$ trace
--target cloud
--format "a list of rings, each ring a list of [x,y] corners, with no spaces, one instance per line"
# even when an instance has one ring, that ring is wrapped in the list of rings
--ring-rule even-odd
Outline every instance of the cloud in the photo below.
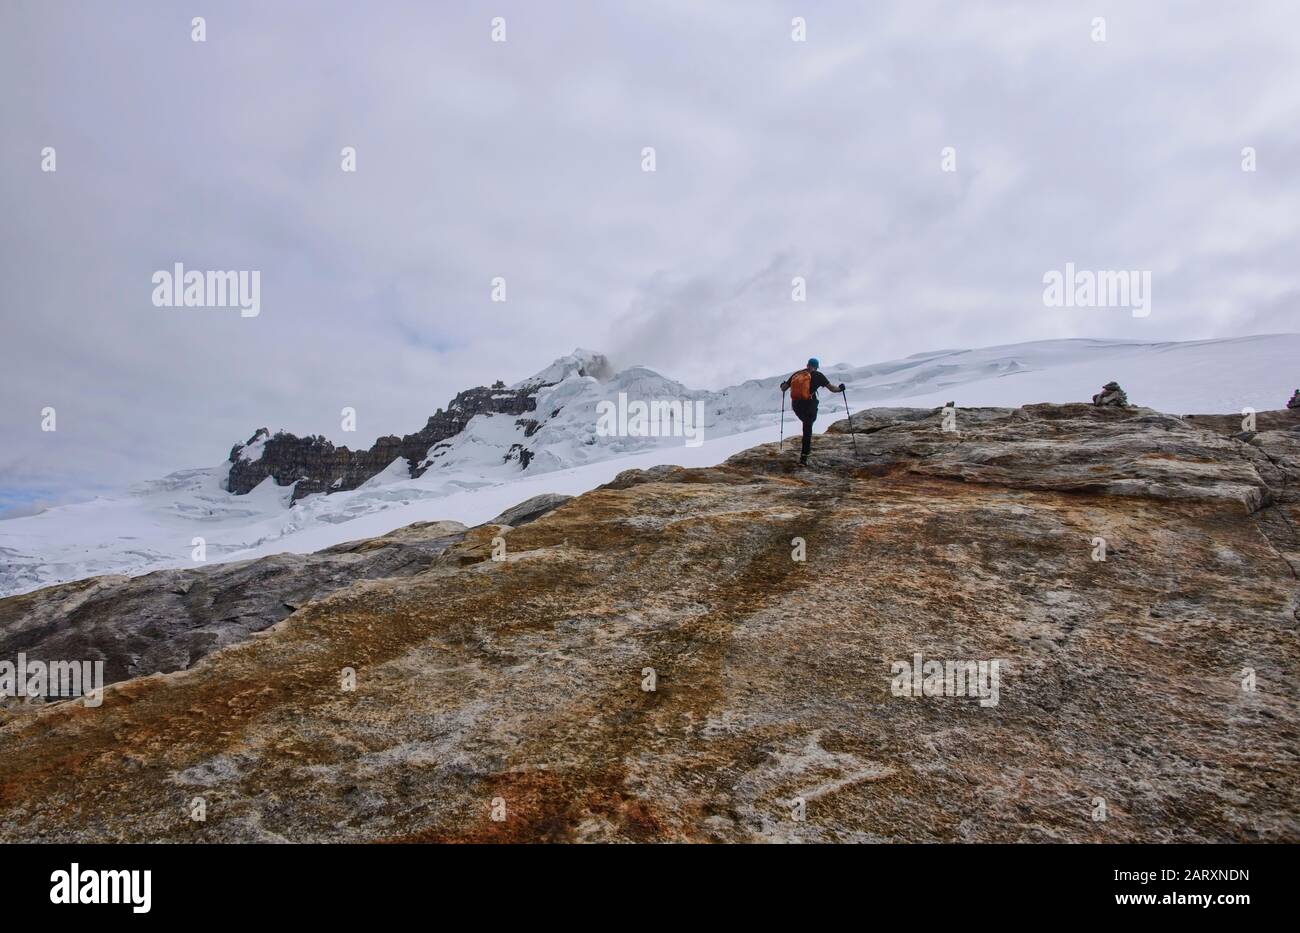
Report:
[[[713,386],[788,369],[809,355],[861,363],[936,348],[1078,335],[1187,340],[1293,326],[1300,231],[1300,60],[1294,4],[1100,3],[1096,12],[1023,1],[988,7],[901,1],[893,4],[671,3],[647,6],[499,4],[489,13],[471,5],[226,3],[208,14],[208,42],[191,43],[189,19],[164,2],[107,7],[12,2],[0,10],[0,75],[7,89],[0,167],[1,368],[5,374],[0,489],[59,499],[218,460],[261,424],[365,446],[377,435],[412,431],[459,389],[500,378],[512,383],[580,344],[656,367],[688,384]],[[153,308],[149,276],[179,260],[191,268],[261,270],[263,313],[251,320],[229,311]],[[1041,276],[1072,261],[1081,268],[1152,269],[1153,315],[1042,307]],[[489,18],[507,17],[508,42],[491,43]],[[808,18],[808,42],[790,41],[791,16]],[[342,407],[358,410],[357,435],[339,431]],[[57,148],[58,172],[38,171],[43,146]],[[358,172],[340,171],[341,147],[357,147]],[[1089,40],[1092,16],[1107,16],[1107,42]],[[808,302],[790,302],[792,276],[807,278]],[[1242,147],[1257,149],[1259,171],[1239,171]],[[940,172],[940,150],[956,147],[958,172]],[[508,302],[490,301],[492,277],[507,278]],[[59,431],[40,431],[43,407],[58,409]],[[640,171],[642,147],[656,148],[657,172]]]

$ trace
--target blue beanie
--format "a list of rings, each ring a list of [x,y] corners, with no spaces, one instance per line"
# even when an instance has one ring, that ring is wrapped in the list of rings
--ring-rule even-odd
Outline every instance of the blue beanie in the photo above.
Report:
[[[819,368],[819,362],[817,358],[813,357],[808,360],[807,366],[815,369]]]

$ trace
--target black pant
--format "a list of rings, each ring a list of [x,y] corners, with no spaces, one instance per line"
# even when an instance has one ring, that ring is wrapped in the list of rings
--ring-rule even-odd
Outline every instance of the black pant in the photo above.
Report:
[[[818,401],[814,398],[806,400],[792,400],[791,405],[794,414],[801,420],[803,429],[802,440],[801,459],[806,459],[810,452],[813,427],[818,411]]]

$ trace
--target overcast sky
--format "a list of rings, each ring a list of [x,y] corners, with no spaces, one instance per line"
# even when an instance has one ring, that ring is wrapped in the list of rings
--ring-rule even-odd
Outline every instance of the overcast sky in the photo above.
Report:
[[[458,390],[500,378],[513,383],[578,345],[608,352],[619,366],[642,362],[693,386],[715,387],[790,369],[809,355],[858,364],[935,349],[1071,336],[1188,339],[1300,330],[1300,7],[1294,2],[1115,2],[668,2],[68,3],[0,3],[0,374],[0,512],[95,494],[180,468],[215,464],[260,425],[366,446],[378,435],[414,431]],[[152,274],[179,261],[191,269],[260,270],[262,313],[154,307]],[[1043,306],[1043,274],[1071,262],[1081,269],[1151,270],[1152,314]],[[338,430],[342,406],[358,409],[357,434]],[[807,303],[790,301],[795,275],[807,278]],[[357,172],[341,171],[342,147],[356,147]],[[57,432],[41,432],[41,409],[56,408]],[[506,278],[507,302],[491,301],[492,277]],[[206,42],[192,42],[192,16],[206,17]],[[506,42],[491,41],[494,16],[506,18]],[[55,147],[56,172],[41,172],[43,148]],[[806,18],[807,41],[791,41],[795,16]],[[1256,149],[1257,171],[1242,172],[1242,150]],[[957,171],[942,172],[941,153],[954,146]],[[655,147],[656,172],[641,171],[645,146]],[[1094,41],[1094,17],[1105,17],[1105,42]]]

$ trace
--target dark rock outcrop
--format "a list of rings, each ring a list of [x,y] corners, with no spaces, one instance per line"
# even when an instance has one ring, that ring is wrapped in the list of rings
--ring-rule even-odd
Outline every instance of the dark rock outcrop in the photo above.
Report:
[[[521,443],[513,443],[503,458],[503,462],[508,463],[514,461],[520,462],[520,470],[526,470],[534,455],[532,451],[527,448]]]
[[[496,516],[489,524],[515,527],[529,523],[552,511],[574,497],[566,495],[551,493],[544,493],[526,500]]]
[[[246,494],[270,476],[281,487],[295,483],[293,502],[307,495],[355,489],[402,457],[410,476],[418,478],[439,454],[430,449],[460,433],[472,418],[481,414],[521,415],[535,410],[537,383],[516,388],[480,387],[460,392],[445,410],[439,409],[420,431],[400,437],[392,435],[378,439],[368,450],[351,450],[347,446],[337,447],[321,435],[301,437],[281,431],[272,435],[263,427],[244,444],[234,446],[229,457],[231,465],[226,488],[236,495]],[[245,451],[261,442],[257,456],[245,456]],[[521,468],[527,468],[527,458],[520,456]]]
[[[346,446],[336,447],[322,435],[300,437],[283,431],[272,434],[262,427],[244,444],[235,444],[230,453],[226,490],[237,495],[246,494],[269,477],[281,486],[295,484],[292,502],[314,493],[329,493],[357,488],[401,458],[410,477],[418,477],[446,451],[447,442],[461,432],[476,415],[493,414],[523,416],[535,411],[538,391],[572,374],[602,379],[614,374],[609,360],[601,354],[580,350],[555,362],[543,372],[511,388],[499,380],[491,386],[468,389],[455,395],[445,411],[439,408],[420,431],[408,435],[380,437],[368,450],[352,450]],[[526,470],[534,453],[518,443],[507,453],[506,462],[517,461]],[[515,425],[524,429],[524,438],[532,437],[542,424],[538,419],[518,417]],[[560,411],[556,408],[549,417],[554,418]]]

